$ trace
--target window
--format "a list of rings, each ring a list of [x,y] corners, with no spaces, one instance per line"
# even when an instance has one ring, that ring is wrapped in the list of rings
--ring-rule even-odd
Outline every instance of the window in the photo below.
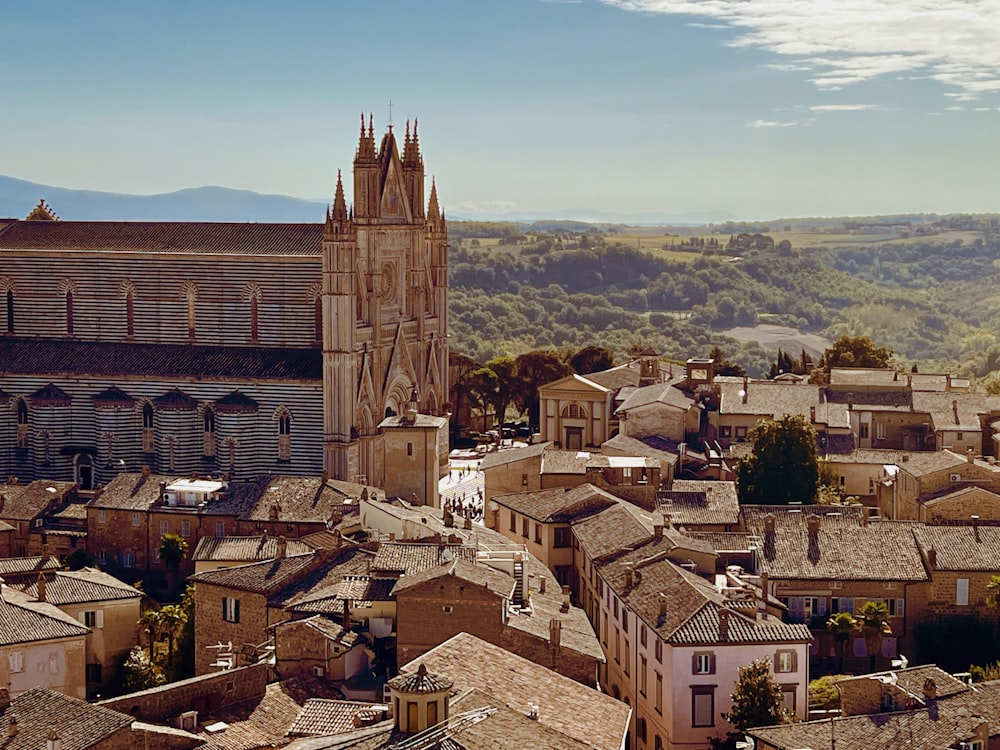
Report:
[[[869,439],[869,425],[866,421],[859,424],[859,437],[862,439]]]
[[[959,578],[956,582],[956,606],[968,606],[969,602],[969,579]]]
[[[13,334],[15,330],[14,325],[14,293],[12,289],[8,288],[6,292],[6,329],[8,334]]]
[[[697,652],[693,655],[692,664],[692,674],[715,674],[715,655],[711,652]]]
[[[719,426],[718,434],[720,438],[730,438],[732,434],[732,430],[731,426],[727,425]]]
[[[120,565],[125,568],[134,568],[136,560],[134,552],[122,552],[119,557]]]
[[[134,337],[134,333],[135,329],[134,324],[134,293],[130,288],[126,293],[125,299],[126,317],[126,336],[130,338]]]
[[[640,625],[640,629],[639,633],[640,637],[640,642],[641,646],[646,647],[647,645],[647,630],[645,625]]]
[[[9,671],[11,673],[20,673],[25,671],[24,658],[24,653],[19,651],[8,653]]]
[[[169,520],[161,520],[159,523],[159,528],[161,536],[165,535],[169,533]]]
[[[626,676],[630,675],[630,666],[631,662],[630,653],[630,641],[626,638],[624,641],[624,652],[625,656],[624,665],[624,673]]]
[[[187,281],[182,285],[181,292],[182,298],[185,302],[187,317],[187,338],[192,341],[196,338],[196,319],[197,285],[191,281]]]
[[[657,662],[662,663],[662,641],[657,637],[654,647],[655,655]]]
[[[700,687],[692,687],[692,727],[707,727],[714,726],[714,687]]]
[[[86,627],[93,628],[103,628],[104,623],[103,616],[103,610],[88,610],[83,612],[82,613],[81,621]]]
[[[794,714],[796,710],[796,705],[797,685],[781,685],[782,697],[784,706],[790,713]]]
[[[314,301],[314,334],[316,342],[322,342],[323,317],[322,308],[322,300],[321,296],[317,295]]]
[[[215,522],[215,537],[218,538],[224,537],[226,534],[226,528],[224,522]]]
[[[28,448],[29,444],[29,413],[27,404],[24,399],[19,399],[17,403],[17,448],[24,449]]]
[[[663,686],[663,681],[662,676],[657,670],[655,673],[655,708],[658,713],[662,714]]]
[[[963,441],[963,433],[961,432],[957,432],[956,435],[956,441],[960,442]]]
[[[645,743],[647,735],[647,725],[645,717],[639,717],[636,722],[636,732],[637,738],[640,742]]]
[[[514,511],[510,511],[510,524],[509,531],[516,533],[517,529],[516,519],[516,515]]]
[[[289,412],[282,407],[279,410],[276,416],[278,424],[278,461],[290,461],[291,457],[291,417]]]
[[[236,623],[240,623],[240,600],[228,597],[222,597],[222,619],[227,622]]]
[[[629,631],[629,614],[623,604],[622,611],[622,618],[623,632],[628,633]]]
[[[142,453],[153,453],[155,449],[154,416],[154,410],[151,403],[147,402],[143,405],[142,414]]]
[[[735,437],[737,441],[745,441],[747,434],[748,428],[745,426],[736,426],[735,429]]]
[[[904,616],[905,608],[905,599],[901,598],[894,598],[886,600],[886,602],[890,616],[899,617]]]
[[[215,457],[216,453],[216,416],[214,410],[209,407],[205,409],[203,416],[203,456],[208,457]]]
[[[619,616],[619,612],[618,601],[616,597],[612,594],[613,610],[613,614],[615,619],[617,620]]]
[[[788,673],[797,671],[797,653],[793,650],[778,650],[774,656],[774,671],[777,673]]]
[[[534,525],[534,540],[536,544],[542,544],[542,538],[541,525],[537,521]]]
[[[66,331],[67,335],[72,336],[74,332],[73,307],[73,293],[71,290],[67,290],[65,294]]]
[[[615,661],[620,664],[620,631],[616,626],[615,631]]]
[[[642,695],[645,696],[647,691],[647,660],[645,656],[641,654],[640,659],[640,671],[638,676],[639,686],[639,690]]]
[[[131,525],[135,528],[141,526],[141,513],[137,512],[133,512],[131,515]]]
[[[578,403],[572,403],[565,407],[562,412],[562,418],[579,419],[586,418],[586,412]]]
[[[522,529],[521,533],[522,537],[527,538],[529,537],[529,522],[527,518],[523,518],[522,521]]]
[[[86,681],[89,683],[100,683],[102,680],[102,665],[99,663],[88,663],[86,666]]]
[[[102,565],[106,565],[108,561],[108,553],[106,549],[100,549],[97,553],[97,559],[98,563]]]
[[[97,517],[98,523],[102,524],[106,523],[107,519],[107,515],[105,510],[98,510]]]
[[[407,456],[412,458],[413,454],[413,443],[408,441],[407,446]]]
[[[181,535],[184,537],[191,537],[191,524],[190,520],[182,520],[182,526]]]
[[[831,613],[834,614],[844,612],[852,614],[855,612],[855,605],[853,597],[833,597],[831,600]]]
[[[253,294],[250,298],[250,338],[252,342],[257,342],[259,339],[259,311],[258,307],[259,303],[257,294]]]
[[[881,440],[885,439],[886,433],[885,427],[885,423],[879,422],[875,424],[876,430],[876,439]]]
[[[571,546],[571,531],[569,527],[558,527],[554,529],[554,539],[553,546],[557,548],[563,548]]]

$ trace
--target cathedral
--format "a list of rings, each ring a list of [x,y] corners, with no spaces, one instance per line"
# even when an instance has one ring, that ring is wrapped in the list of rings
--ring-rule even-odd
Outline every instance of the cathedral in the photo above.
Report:
[[[416,121],[407,124],[401,154],[391,124],[377,145],[371,116],[363,121],[353,165],[353,207],[348,208],[339,172],[334,199],[321,224],[61,221],[43,200],[25,220],[0,220],[0,477],[67,479],[88,490],[123,471],[227,475],[244,480],[271,474],[327,474],[332,478],[384,486],[386,446],[380,422],[408,410],[433,415],[445,414],[448,389],[448,295],[446,226],[433,181],[427,198]]]

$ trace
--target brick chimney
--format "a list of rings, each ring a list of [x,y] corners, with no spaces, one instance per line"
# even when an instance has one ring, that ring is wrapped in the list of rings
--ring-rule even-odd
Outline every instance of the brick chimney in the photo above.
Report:
[[[807,523],[809,540],[809,544],[813,545],[818,543],[818,537],[821,524],[821,517],[817,514],[812,514],[807,517]]]
[[[928,677],[923,684],[923,694],[926,700],[931,701],[937,699],[937,687],[935,682],[932,678]]]
[[[937,560],[937,552],[934,547],[930,547],[927,551],[927,557],[928,563],[931,568],[936,568]]]
[[[972,448],[968,448],[966,455],[968,464],[969,463],[974,463],[974,453]]]
[[[774,515],[770,513],[768,513],[763,516],[765,532],[767,534],[771,534],[773,535],[775,531],[776,519]]]
[[[561,642],[561,620],[557,618],[551,618],[549,624],[549,641],[552,646],[558,648]]]
[[[18,723],[16,717],[12,716],[9,721],[8,726],[8,737],[12,738],[16,736],[18,732]],[[9,702],[9,691],[8,693],[8,704]],[[5,692],[7,692],[5,688]]]
[[[718,614],[719,618],[719,641],[727,641],[729,633],[729,620],[730,614],[725,608],[720,609]]]
[[[39,572],[36,585],[37,591],[37,600],[40,602],[46,602],[46,580],[43,573]]]
[[[570,589],[568,585],[564,585],[562,588],[562,594],[563,600],[560,607],[560,612],[565,613],[569,612],[570,608]]]
[[[287,551],[287,542],[284,536],[279,536],[276,542],[276,556],[279,558],[285,558]]]
[[[630,588],[633,584],[633,568],[632,563],[623,563],[624,575],[624,584],[625,588]]]

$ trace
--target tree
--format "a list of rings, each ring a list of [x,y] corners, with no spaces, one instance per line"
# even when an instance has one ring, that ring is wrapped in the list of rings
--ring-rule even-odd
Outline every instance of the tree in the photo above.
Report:
[[[759,422],[751,431],[749,437],[753,444],[751,452],[737,465],[739,501],[746,504],[787,504],[793,502],[812,503],[816,497],[819,484],[818,451],[815,432],[806,416],[785,414],[779,421],[766,420]]]
[[[826,627],[828,631],[832,633],[836,652],[839,659],[839,671],[843,672],[844,661],[846,650],[852,635],[857,631],[857,623],[853,615],[849,612],[840,612],[833,615],[827,620]]]
[[[709,353],[709,359],[715,360],[713,368],[715,375],[720,376],[726,376],[743,377],[747,374],[744,368],[728,359],[723,349],[717,346],[713,346]]]
[[[892,632],[889,622],[889,614],[888,605],[883,601],[866,601],[856,617],[856,629],[864,638],[869,659],[869,671],[874,672],[877,657],[881,650],[882,641],[885,636],[891,636]]]
[[[168,643],[168,651],[166,663],[167,667],[166,671],[173,678],[175,646],[177,639],[183,630],[188,618],[188,612],[179,604],[169,604],[162,607],[158,613],[161,626],[161,632],[166,636]]]
[[[168,570],[168,587],[172,593],[175,588],[180,565],[188,553],[188,541],[181,535],[168,533],[162,536],[159,551],[160,558]]]
[[[462,427],[471,427],[471,425],[461,425],[458,421],[463,413],[462,406],[465,399],[469,397],[470,391],[469,374],[482,366],[475,360],[468,356],[454,352],[449,352],[449,375],[451,383],[451,390],[454,403],[454,417],[456,425]]]
[[[123,665],[125,692],[130,693],[158,686],[165,682],[165,678],[154,665],[150,657],[143,648],[137,645],[133,647]]]
[[[763,658],[739,668],[739,675],[734,691],[731,695],[732,705],[730,711],[723,713],[722,718],[732,724],[738,734],[749,728],[779,724],[791,723],[793,717],[784,705],[781,687],[775,680],[770,671],[771,663],[769,659]]]
[[[584,375],[609,369],[614,365],[614,352],[606,347],[591,345],[581,349],[569,359],[569,364],[577,374]]]
[[[496,376],[496,385],[491,401],[497,420],[502,428],[508,408],[513,401],[518,389],[518,383],[515,359],[508,357],[496,357],[486,362],[485,367],[493,371]]]
[[[1000,607],[1000,575],[992,575],[986,586],[986,605],[995,609]]]
[[[496,373],[491,369],[485,366],[470,372],[467,378],[469,388],[468,392],[470,397],[479,404],[483,415],[483,432],[488,430],[487,422],[489,405],[492,404],[496,392],[498,379]]]
[[[143,613],[137,622],[139,626],[146,635],[150,656],[154,653],[155,644],[159,637],[161,625],[158,610],[150,609]]]
[[[888,368],[892,360],[893,352],[890,348],[876,346],[868,336],[851,337],[846,335],[840,337],[831,347],[824,352],[810,374],[810,382],[816,384],[829,384],[830,369],[839,367]]]
[[[522,413],[527,413],[531,425],[537,427],[539,423],[539,401],[538,391],[539,387],[570,374],[572,369],[553,352],[547,351],[533,351],[516,357],[516,364],[519,382],[516,402]]]

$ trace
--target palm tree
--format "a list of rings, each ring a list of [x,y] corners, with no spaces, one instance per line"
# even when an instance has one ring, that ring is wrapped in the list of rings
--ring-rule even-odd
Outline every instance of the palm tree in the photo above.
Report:
[[[140,627],[146,634],[148,640],[150,657],[152,660],[154,649],[154,644],[159,636],[161,624],[158,610],[150,609],[143,613],[137,622]]]
[[[893,635],[889,622],[889,617],[888,605],[883,601],[866,601],[856,617],[856,628],[864,638],[867,652],[870,662],[870,673],[875,671],[876,658],[881,649],[883,637]]]
[[[188,612],[181,606],[177,604],[169,604],[163,606],[158,614],[163,633],[167,636],[168,644],[167,670],[172,676],[174,661],[174,648],[176,640],[188,619]]]
[[[162,536],[159,551],[160,558],[168,570],[168,588],[172,593],[175,589],[180,565],[188,551],[188,542],[183,536],[168,533]]]
[[[1000,575],[992,575],[990,580],[986,587],[987,591],[986,598],[986,605],[995,609],[1000,607]]]
[[[843,673],[845,653],[852,634],[857,628],[857,624],[853,615],[849,612],[840,612],[833,615],[827,620],[826,627],[833,635],[834,642],[836,651],[839,658],[839,672]]]

